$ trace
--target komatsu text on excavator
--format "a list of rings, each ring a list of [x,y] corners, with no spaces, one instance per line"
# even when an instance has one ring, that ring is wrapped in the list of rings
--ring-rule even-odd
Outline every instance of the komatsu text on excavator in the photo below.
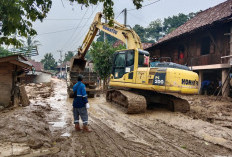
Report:
[[[84,69],[86,61],[84,59],[86,53],[98,31],[98,29],[122,41],[126,44],[127,48],[128,49],[115,52],[113,59],[113,66],[109,85],[113,88],[107,91],[106,98],[107,101],[119,104],[125,107],[127,113],[137,113],[144,112],[146,109],[148,104],[166,104],[171,110],[175,111],[186,112],[191,108],[187,101],[176,96],[176,93],[185,94],[198,94],[198,74],[188,69],[188,67],[179,65],[174,63],[161,63],[154,67],[150,67],[149,58],[149,53],[143,50],[139,36],[131,29],[113,20],[113,26],[110,26],[106,23],[101,23],[102,13],[97,13],[88,33],[85,38],[81,47],[78,51],[78,54],[71,59],[71,68],[79,70]]]

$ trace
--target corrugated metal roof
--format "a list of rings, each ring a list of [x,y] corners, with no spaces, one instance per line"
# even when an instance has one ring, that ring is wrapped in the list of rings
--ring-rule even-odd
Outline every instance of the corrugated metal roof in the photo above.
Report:
[[[200,28],[212,25],[214,23],[222,20],[222,21],[232,16],[232,0],[227,0],[227,1],[220,4],[214,7],[213,7],[201,12],[191,19],[184,24],[179,27],[159,40],[155,45],[157,45],[174,38],[187,33],[190,33]]]
[[[22,67],[27,67],[31,68],[32,64],[24,57],[20,55],[10,55],[12,56],[1,57],[0,59],[0,63],[2,62],[6,62],[18,65]]]

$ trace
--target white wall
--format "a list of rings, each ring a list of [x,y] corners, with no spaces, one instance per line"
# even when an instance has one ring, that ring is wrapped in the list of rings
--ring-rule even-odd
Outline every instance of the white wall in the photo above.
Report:
[[[37,75],[34,81],[36,82],[34,83],[46,83],[51,81],[51,74],[42,72],[36,72],[36,76]]]

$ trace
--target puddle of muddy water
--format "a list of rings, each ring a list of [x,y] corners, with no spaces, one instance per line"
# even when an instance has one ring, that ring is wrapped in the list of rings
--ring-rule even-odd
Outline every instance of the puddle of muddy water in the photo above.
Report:
[[[66,122],[62,121],[58,122],[49,122],[49,125],[50,123],[53,127],[60,128],[64,128],[62,127],[66,126]]]
[[[65,137],[70,137],[71,135],[72,134],[65,132],[67,133],[65,133],[60,136]]]

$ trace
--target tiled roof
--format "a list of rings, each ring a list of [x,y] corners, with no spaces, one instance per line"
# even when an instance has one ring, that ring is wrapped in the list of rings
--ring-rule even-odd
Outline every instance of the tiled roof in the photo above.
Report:
[[[66,66],[69,67],[70,67],[70,61],[69,61],[62,63],[62,65],[58,65],[56,68],[62,68],[60,67],[65,68]]]
[[[154,43],[142,43],[143,49],[146,49],[154,45]],[[119,40],[117,40],[113,45],[113,47],[118,47],[119,45],[123,45],[123,41]]]
[[[224,2],[214,7],[213,7],[201,12],[191,19],[184,24],[179,27],[158,41],[156,44],[157,45],[164,42],[184,34],[193,32],[194,31],[200,28],[201,28],[212,25],[216,22],[222,21],[231,17],[232,13],[232,0],[228,0]]]
[[[29,60],[29,61],[33,66],[35,69],[35,71],[43,71],[44,69],[43,64],[41,62],[37,62],[33,60]]]

